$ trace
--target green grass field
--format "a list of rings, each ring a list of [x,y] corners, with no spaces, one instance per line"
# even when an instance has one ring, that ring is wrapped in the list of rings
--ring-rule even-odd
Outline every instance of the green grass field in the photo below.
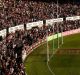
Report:
[[[55,54],[51,59],[49,63],[50,66],[52,70],[55,74],[56,75],[80,75],[80,54],[75,55],[77,54],[66,54],[68,53],[64,54],[59,54],[56,52]],[[46,61],[47,58],[46,55],[47,57],[46,52],[47,48],[46,47],[46,43],[40,46],[36,49],[28,56],[24,62],[25,66],[25,69],[28,75],[52,75],[52,74],[49,70],[47,66]],[[74,34],[76,35],[72,35],[64,37],[64,43],[62,46],[61,45],[59,50],[64,49],[64,50],[67,49],[80,49],[80,34]],[[52,43],[54,42],[50,41],[49,44],[50,51],[50,55],[53,55],[51,54],[53,50],[53,45]],[[55,50],[57,50],[57,40],[55,40]]]

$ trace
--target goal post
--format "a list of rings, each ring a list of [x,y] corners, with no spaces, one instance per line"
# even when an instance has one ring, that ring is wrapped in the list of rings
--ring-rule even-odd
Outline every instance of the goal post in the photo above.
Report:
[[[56,47],[55,47],[55,43],[54,40],[63,36],[62,35],[61,33],[57,33],[59,34],[55,34],[50,36],[47,35],[46,39],[47,41],[47,61],[51,60],[50,59],[50,55],[52,52],[52,55],[54,54],[54,50]],[[51,42],[52,40],[52,49],[51,47],[52,51],[51,53],[50,51],[50,47],[49,42]],[[61,41],[59,40],[61,39],[57,40],[57,41]],[[58,48],[58,45],[57,47]],[[51,56],[51,57],[52,57],[52,56]]]

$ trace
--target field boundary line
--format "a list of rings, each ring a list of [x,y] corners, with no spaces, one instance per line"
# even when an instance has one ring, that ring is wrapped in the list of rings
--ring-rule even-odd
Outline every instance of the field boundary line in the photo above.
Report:
[[[53,75],[55,75],[54,70],[53,72],[50,66],[49,67],[49,62],[47,62],[47,66],[49,70],[52,74]],[[54,57],[54,56],[59,49],[58,47],[53,53],[53,54],[50,58],[51,61],[52,57]],[[60,46],[61,46],[61,45],[60,44]]]

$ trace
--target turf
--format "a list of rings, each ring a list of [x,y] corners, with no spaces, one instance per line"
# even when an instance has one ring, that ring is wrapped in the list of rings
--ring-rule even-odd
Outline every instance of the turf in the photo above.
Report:
[[[68,54],[60,54],[60,55],[56,53],[52,58],[49,63],[50,66],[53,71],[54,71],[55,75],[80,75],[80,57],[79,53],[78,55],[73,54],[75,55],[70,54],[72,55]],[[36,49],[28,56],[24,62],[25,66],[25,69],[28,75],[52,75],[47,66],[46,61],[46,43],[42,45]],[[63,50],[66,49],[75,49],[73,48],[78,49],[80,49],[80,34],[74,34],[76,35],[72,35],[64,37],[64,43],[61,47],[60,45],[60,50],[63,49]],[[52,53],[53,46],[52,45],[53,41],[50,41],[49,43],[50,53]],[[55,40],[55,50],[57,50],[57,40]],[[61,41],[61,38],[60,39]]]

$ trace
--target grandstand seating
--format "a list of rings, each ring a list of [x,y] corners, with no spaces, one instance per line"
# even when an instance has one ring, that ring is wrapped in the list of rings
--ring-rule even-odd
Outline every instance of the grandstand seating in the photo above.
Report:
[[[62,19],[59,19],[63,21],[59,22],[59,23],[56,22],[60,20],[58,19],[60,18],[54,19],[52,19],[57,17],[57,16],[57,4],[53,2],[54,3],[40,2],[32,1],[28,1],[18,0],[20,1],[14,0],[3,0],[2,5],[0,8],[0,36],[2,36],[2,40],[0,42],[0,75],[26,75],[25,70],[22,59],[22,51],[26,51],[28,53],[31,47],[35,44],[39,42],[47,36],[47,31],[49,36],[50,35],[53,34],[53,28],[54,30],[54,34],[58,32],[61,32],[61,27],[63,31],[68,31],[80,28],[80,16],[79,18],[80,13],[79,11],[80,5],[74,5],[67,3],[69,4],[62,4],[64,5],[59,4],[59,8],[58,15],[59,15],[58,17],[61,17]],[[47,24],[47,19],[49,19],[50,23]],[[65,16],[65,20],[63,20],[64,16]],[[39,22],[34,22],[34,21],[38,21]],[[78,15],[77,17],[76,19],[76,15]],[[45,22],[42,21],[45,20]],[[53,22],[56,21],[55,23]],[[58,23],[58,27],[57,25]],[[54,28],[53,26],[54,24]],[[73,17],[70,17],[71,16]]]
[[[55,18],[57,17],[57,4],[53,2],[52,3],[37,1],[39,2],[35,1],[31,1],[27,0],[28,1],[24,0],[2,0],[1,4],[3,6],[1,7],[0,8],[0,30],[5,28],[17,25],[26,23],[31,22],[37,21],[39,20],[43,20]],[[62,17],[63,19],[63,17],[74,16],[78,15],[78,16],[80,15],[80,11],[79,8],[80,10],[80,5],[76,4],[72,5],[74,4],[67,3],[65,4],[59,4],[58,7],[58,17]]]

